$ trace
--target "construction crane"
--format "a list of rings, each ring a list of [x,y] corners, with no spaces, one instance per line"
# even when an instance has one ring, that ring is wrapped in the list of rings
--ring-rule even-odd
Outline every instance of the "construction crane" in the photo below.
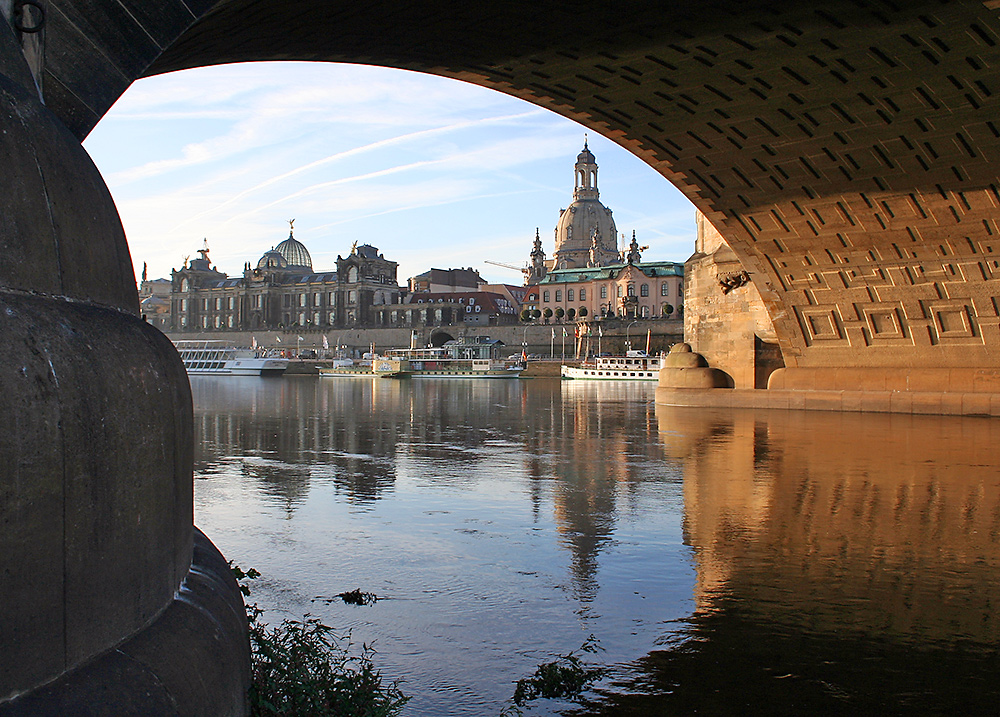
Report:
[[[484,260],[484,263],[493,265],[521,272],[526,279],[530,274],[531,268],[526,264],[521,267],[504,263],[488,260]]]

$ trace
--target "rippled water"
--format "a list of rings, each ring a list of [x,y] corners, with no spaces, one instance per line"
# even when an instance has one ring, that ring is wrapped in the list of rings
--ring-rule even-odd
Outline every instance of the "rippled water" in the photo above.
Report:
[[[989,419],[920,418],[791,412],[730,412],[655,407],[651,385],[540,381],[193,378],[196,440],[196,520],[231,560],[264,573],[253,596],[273,620],[310,613],[376,647],[379,668],[413,697],[405,715],[496,715],[511,696],[515,680],[595,635],[604,651],[594,658],[613,669],[584,706],[538,703],[529,714],[652,715],[997,713],[1000,615],[1000,472],[996,455],[1000,429]],[[369,606],[350,606],[330,597],[356,587],[384,598]]]

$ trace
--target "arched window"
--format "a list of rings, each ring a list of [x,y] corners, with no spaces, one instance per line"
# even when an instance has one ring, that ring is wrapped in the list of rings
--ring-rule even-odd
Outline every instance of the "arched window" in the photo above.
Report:
[[[352,283],[356,283],[358,280],[358,271],[357,267],[351,266],[348,271],[348,282]]]
[[[635,295],[635,288],[634,284],[629,284],[627,287],[627,296],[634,297]]]
[[[617,287],[617,295],[619,298],[623,296],[623,287],[619,284]]]
[[[575,300],[575,293],[574,289],[567,289],[567,301],[571,302]]]
[[[648,284],[643,284],[641,285],[640,290],[640,296],[644,297],[648,297],[649,295],[649,288]]]
[[[586,289],[587,288],[581,287],[579,291],[579,300],[582,301],[586,301]]]
[[[665,282],[661,285],[661,296],[665,296],[663,297],[669,296],[669,284]]]
[[[550,292],[547,290],[543,292],[543,302],[546,303],[550,301]]]
[[[562,300],[562,290],[556,290],[555,293],[555,301],[557,302],[561,302]]]
[[[601,285],[600,290],[600,298],[603,299],[607,299],[608,297],[608,289],[607,285]]]

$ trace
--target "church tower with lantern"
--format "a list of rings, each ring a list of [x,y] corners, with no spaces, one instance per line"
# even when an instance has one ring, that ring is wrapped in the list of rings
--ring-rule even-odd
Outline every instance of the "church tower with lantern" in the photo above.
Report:
[[[600,202],[598,184],[598,164],[585,139],[584,147],[578,156],[574,169],[574,183],[573,202],[565,209],[560,210],[560,216],[555,231],[555,249],[549,269],[561,269],[598,267],[619,262],[620,256],[617,247],[617,231],[611,210]]]

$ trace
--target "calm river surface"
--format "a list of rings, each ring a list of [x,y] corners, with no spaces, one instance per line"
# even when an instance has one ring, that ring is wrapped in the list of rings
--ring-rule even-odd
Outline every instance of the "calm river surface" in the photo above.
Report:
[[[376,665],[412,697],[406,717],[496,716],[512,696],[513,682],[594,635],[604,651],[584,658],[612,669],[583,706],[539,701],[526,714],[621,715],[1000,714],[1000,421],[985,419],[656,408],[653,386],[544,380],[425,380],[193,377],[196,452],[196,522],[230,559],[262,572],[252,594],[271,622],[308,613],[376,648]],[[369,606],[349,606],[332,596],[358,588],[384,598]]]

